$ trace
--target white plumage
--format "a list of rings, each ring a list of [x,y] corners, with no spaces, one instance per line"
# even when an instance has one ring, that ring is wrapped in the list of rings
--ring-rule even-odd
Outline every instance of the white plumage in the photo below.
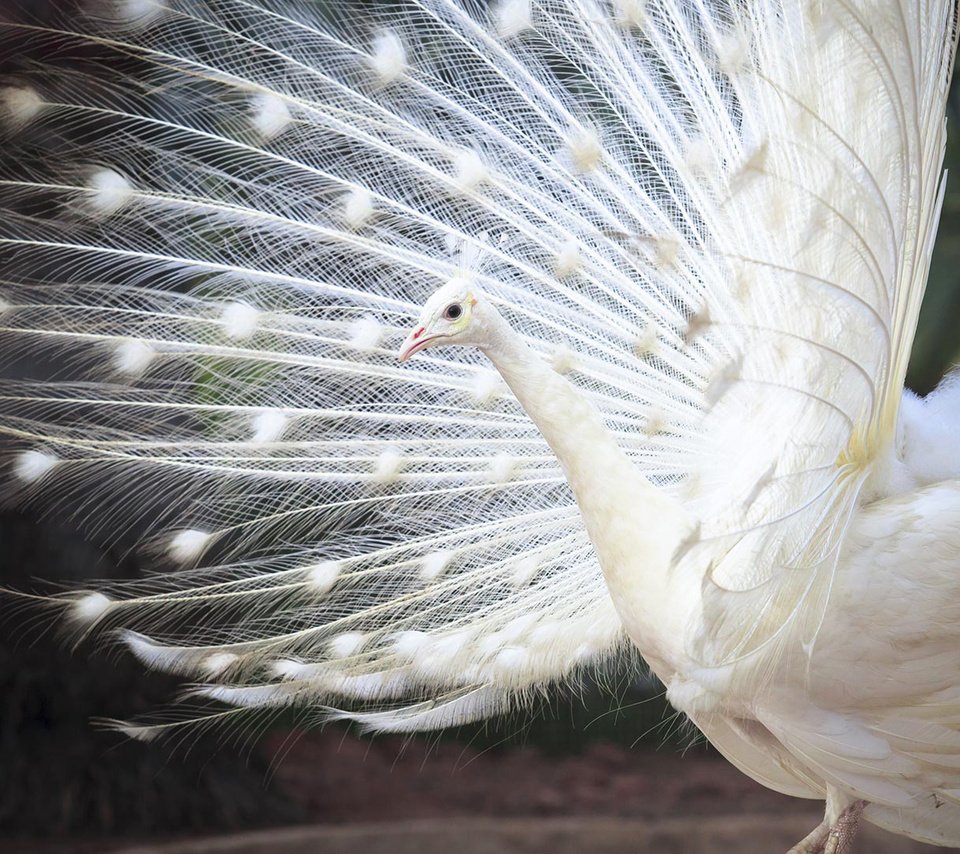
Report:
[[[43,385],[3,380],[0,429],[11,441],[10,496],[25,503],[79,508],[99,537],[134,529],[170,573],[56,599],[73,625],[123,628],[126,644],[145,664],[199,681],[191,695],[229,704],[205,719],[223,722],[251,707],[294,705],[392,732],[452,725],[498,712],[635,645],[668,688],[668,696],[737,767],[779,792],[828,800],[826,823],[796,850],[829,850],[852,835],[861,800],[868,820],[922,840],[960,845],[960,637],[960,452],[951,437],[960,413],[960,383],[949,380],[925,402],[902,390],[942,197],[943,112],[954,55],[954,5],[946,0],[760,0],[750,3],[697,0],[508,0],[486,9],[445,0],[412,0],[368,19],[327,21],[311,6],[243,0],[98,3],[91,17],[60,29],[10,28],[37,48],[95,44],[97,64],[68,76],[36,64],[0,93],[9,146],[0,183],[1,347],[54,357],[62,369]],[[183,723],[122,727],[145,739]]]

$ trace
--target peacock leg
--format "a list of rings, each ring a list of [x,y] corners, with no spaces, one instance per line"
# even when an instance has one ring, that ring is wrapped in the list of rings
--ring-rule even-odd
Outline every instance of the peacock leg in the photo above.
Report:
[[[786,854],[821,854],[824,850],[824,846],[827,841],[832,829],[825,818],[811,833],[791,848]]]
[[[866,805],[866,801],[860,800],[852,803],[840,812],[832,825],[827,818],[806,837],[790,849],[786,854],[852,854],[852,844],[858,830],[863,811]]]
[[[824,849],[824,854],[851,854],[853,840],[857,833],[866,802],[859,799],[846,808],[838,817],[830,829]]]

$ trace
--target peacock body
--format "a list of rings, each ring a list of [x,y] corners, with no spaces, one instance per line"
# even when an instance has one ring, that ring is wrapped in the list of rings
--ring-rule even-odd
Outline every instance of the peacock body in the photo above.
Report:
[[[295,707],[316,720],[351,718],[374,730],[409,731],[465,723],[521,704],[553,683],[636,648],[668,687],[668,696],[734,764],[765,785],[796,796],[828,799],[826,824],[800,850],[823,850],[827,830],[862,800],[868,820],[921,840],[960,845],[960,682],[955,661],[960,622],[960,452],[951,436],[960,412],[960,385],[949,379],[925,401],[902,389],[943,194],[944,107],[954,58],[955,10],[947,0],[729,0],[510,0],[491,6],[420,0],[375,13],[257,0],[98,0],[80,20],[4,26],[5,45],[37,57],[0,91],[7,146],[0,172],[0,350],[54,365],[51,379],[0,381],[10,501],[73,511],[104,541],[135,531],[162,574],[48,600],[76,632],[115,629],[143,664],[192,680],[182,718],[121,727],[146,740],[200,722],[226,725],[252,708]],[[67,75],[58,57],[82,57]]]

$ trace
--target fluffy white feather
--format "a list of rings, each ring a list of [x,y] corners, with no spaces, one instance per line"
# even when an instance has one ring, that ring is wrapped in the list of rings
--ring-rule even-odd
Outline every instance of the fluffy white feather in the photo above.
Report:
[[[39,112],[43,104],[42,98],[33,86],[14,86],[0,87],[0,114],[8,126],[15,129],[30,122]]]
[[[39,480],[53,469],[60,461],[58,456],[48,451],[42,450],[27,450],[20,453],[15,460],[13,466],[14,476],[25,484],[31,484]]]

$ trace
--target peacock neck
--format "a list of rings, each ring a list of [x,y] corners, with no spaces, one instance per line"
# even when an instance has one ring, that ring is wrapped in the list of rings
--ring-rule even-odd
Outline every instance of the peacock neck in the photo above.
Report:
[[[682,635],[683,608],[670,607],[670,566],[675,550],[691,527],[679,502],[651,485],[622,450],[585,396],[562,376],[553,370],[498,316],[488,345],[482,348],[556,455],[575,497],[587,531],[596,550],[610,593],[628,632],[653,668],[669,679],[670,663],[683,650],[669,649]]]

